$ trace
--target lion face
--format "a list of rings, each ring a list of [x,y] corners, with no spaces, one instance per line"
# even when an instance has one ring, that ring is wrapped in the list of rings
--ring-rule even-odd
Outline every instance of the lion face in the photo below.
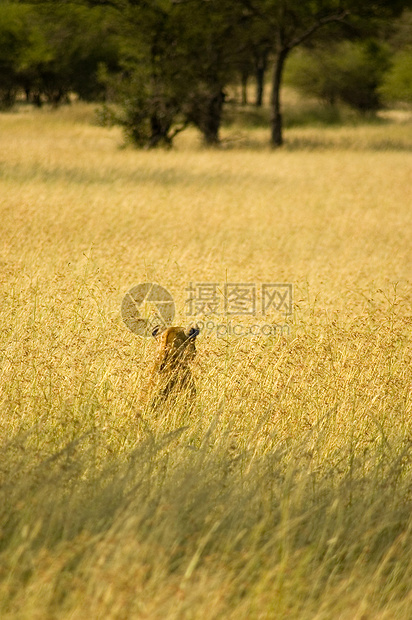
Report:
[[[194,359],[196,353],[195,341],[200,329],[195,325],[185,330],[181,327],[170,327],[163,330],[161,327],[156,327],[151,334],[159,340],[159,354],[157,363],[159,372],[173,371],[184,367]]]
[[[195,340],[200,331],[198,326],[192,326],[187,329],[180,327],[168,327],[168,328],[157,326],[152,333],[159,343],[159,350],[158,355],[153,372],[153,378],[160,386],[160,391],[156,399],[156,403],[169,397],[171,393],[178,391],[183,391],[191,396],[195,395],[196,390],[189,366],[196,354]]]

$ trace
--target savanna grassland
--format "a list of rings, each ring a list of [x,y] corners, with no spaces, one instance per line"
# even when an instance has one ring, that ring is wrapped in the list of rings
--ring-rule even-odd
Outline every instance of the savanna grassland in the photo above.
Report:
[[[406,119],[319,127],[313,123],[290,127],[283,150],[269,150],[267,129],[236,124],[225,127],[221,150],[203,150],[194,132],[182,133],[172,151],[138,151],[122,147],[120,129],[97,126],[92,107],[78,104],[59,110],[26,110],[0,115],[0,154],[1,306],[0,615],[2,619],[253,618],[388,619],[412,617],[412,247],[412,123]],[[218,337],[213,329],[199,334],[194,369],[198,395],[192,410],[183,399],[154,413],[146,404],[155,341],[132,334],[123,323],[119,309],[126,292],[139,282],[157,282],[172,292],[176,305],[175,324],[188,324],[185,303],[188,283],[293,283],[294,310],[286,330],[276,336]]]

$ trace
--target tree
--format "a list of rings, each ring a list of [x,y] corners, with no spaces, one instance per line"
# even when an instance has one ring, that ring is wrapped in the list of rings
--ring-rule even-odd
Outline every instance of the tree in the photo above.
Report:
[[[44,40],[40,32],[33,23],[33,14],[32,7],[24,4],[6,3],[0,5],[0,107],[7,109],[13,105],[19,91],[26,83],[28,66],[34,62],[48,59],[48,54]]]
[[[236,79],[241,66],[245,74],[255,65],[258,82],[257,103],[261,102],[264,73],[269,53],[273,55],[271,141],[274,147],[283,143],[281,103],[280,96],[285,64],[292,50],[306,44],[321,30],[330,33],[329,44],[335,37],[330,28],[340,26],[345,36],[371,36],[383,19],[397,14],[402,7],[410,5],[412,0],[308,0],[68,0],[57,3],[51,0],[31,0],[33,7],[29,21],[22,19],[16,32],[11,21],[5,30],[0,20],[0,88],[5,103],[15,97],[15,89],[24,85],[27,94],[41,102],[42,97],[56,104],[65,99],[72,90],[85,98],[103,97],[110,84],[122,109],[121,121],[130,138],[141,147],[171,143],[175,134],[191,123],[201,131],[207,144],[218,143],[226,87]],[[22,12],[29,2],[10,1],[2,5]],[[359,72],[359,81],[367,79]]]
[[[271,26],[274,54],[274,62],[272,82],[271,105],[272,110],[271,123],[271,143],[275,148],[283,144],[280,90],[283,78],[285,63],[292,50],[304,43],[322,28],[338,23],[359,31],[370,30],[378,19],[387,18],[397,14],[406,6],[410,5],[410,0],[401,1],[393,0],[366,0],[360,3],[354,0],[241,0],[243,6],[249,13],[251,20],[259,20]]]
[[[120,44],[120,69],[114,73],[109,71],[104,71],[104,82],[111,92],[113,101],[119,104],[120,112],[114,115],[115,121],[122,125],[130,142],[137,146],[151,148],[161,145],[170,146],[174,137],[184,126],[182,115],[183,95],[187,86],[178,67],[184,67],[184,57],[179,30],[178,12],[180,7],[166,1],[156,0],[149,3],[143,1],[119,3],[113,5],[119,9],[117,28]]]
[[[113,17],[107,7],[90,9],[74,3],[65,4],[45,2],[19,2],[11,1],[0,5],[0,100],[5,105],[12,105],[19,91],[25,91],[27,100],[39,105],[46,101],[55,105],[68,98],[69,93],[74,92],[84,99],[96,99],[103,96],[103,89],[98,80],[98,67],[102,62],[112,69],[116,66],[118,59],[118,50],[111,28]]]
[[[305,94],[318,97],[333,106],[337,101],[341,101],[362,112],[378,109],[381,104],[379,90],[389,65],[390,50],[388,46],[378,41],[372,40],[363,41],[342,41],[333,45],[329,44],[326,50],[324,45],[317,45],[309,49],[307,48],[294,55],[288,68],[287,76],[288,82]]]
[[[268,60],[272,47],[272,41],[270,29],[265,23],[249,19],[247,13],[244,12],[239,16],[236,31],[236,59],[235,63],[241,82],[241,104],[245,106],[248,102],[247,87],[250,76],[254,76],[256,84],[255,106],[261,107],[263,102],[264,82],[265,74],[268,67]]]
[[[405,11],[401,17],[394,24],[388,38],[388,42],[393,52],[390,68],[384,77],[383,84],[380,86],[379,91],[384,100],[391,103],[398,102],[412,103],[412,74],[411,70],[412,62],[412,11]]]
[[[206,144],[213,145],[218,143],[226,86],[235,76],[236,49],[240,42],[235,33],[238,21],[241,17],[236,0],[212,0],[208,2],[201,0],[154,0],[150,3],[143,0],[130,0],[117,5],[121,8],[122,70],[116,75],[107,78],[117,84],[116,93],[122,112],[118,119],[124,127],[127,135],[134,144],[151,148],[160,145],[170,145],[175,135],[189,124],[195,125],[201,132]]]
[[[48,60],[37,64],[37,78],[40,83],[40,89],[47,101],[55,105],[67,98],[70,92],[74,92],[85,100],[98,99],[104,95],[104,89],[98,79],[98,67],[103,63],[112,71],[118,66],[118,46],[112,29],[113,13],[107,6],[103,9],[96,7],[92,9],[71,2],[66,4],[43,2],[36,6],[35,18],[43,34],[49,53]]]
[[[244,43],[240,35],[240,28],[243,16],[239,11],[237,0],[213,0],[209,3],[202,0],[181,4],[180,24],[186,23],[182,40],[185,60],[182,77],[187,87],[183,112],[187,121],[193,124],[200,130],[207,145],[216,145],[219,141],[219,134],[225,97],[225,89],[229,83],[235,81],[239,54]]]

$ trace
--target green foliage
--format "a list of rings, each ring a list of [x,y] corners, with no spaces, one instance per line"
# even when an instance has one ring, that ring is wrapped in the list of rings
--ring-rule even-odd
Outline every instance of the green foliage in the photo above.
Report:
[[[83,99],[95,99],[104,95],[104,90],[97,78],[98,65],[103,62],[112,70],[117,66],[118,58],[117,42],[112,33],[113,14],[109,9],[90,8],[72,4],[65,5],[44,3],[33,5],[25,3],[8,2],[0,5],[0,101],[4,107],[13,105],[19,90],[23,89],[28,99],[39,104],[44,100],[57,104],[74,91]]]
[[[145,10],[140,7],[129,7],[119,19],[117,26],[121,52],[121,60],[118,72],[111,72],[105,67],[100,72],[100,79],[110,97],[111,102],[118,103],[121,111],[113,115],[114,120],[123,126],[128,140],[137,147],[165,145],[171,145],[174,130],[173,125],[181,108],[181,90],[183,86],[183,72],[177,71],[177,66],[184,64],[177,37],[177,20],[173,9],[166,10],[162,5],[155,4]]]
[[[405,10],[401,16],[388,24],[389,32],[385,35],[392,49],[396,52],[412,46],[412,10]]]
[[[32,14],[31,6],[6,2],[0,5],[0,107],[5,108],[10,107],[14,104],[18,90],[22,85],[24,73],[31,64],[47,57],[44,41],[39,30],[31,24]]]
[[[343,102],[362,112],[376,109],[380,106],[379,87],[384,79],[384,75],[389,63],[389,51],[387,46],[372,40],[364,42],[353,42],[345,41],[338,44],[331,50],[320,49],[302,50],[295,54],[290,61],[287,74],[287,82],[307,95],[317,97],[332,105],[339,101]]]
[[[400,102],[412,103],[412,47],[400,51],[395,54],[392,60],[392,64],[390,69],[385,76],[379,91],[383,99],[389,103]]]
[[[390,68],[385,75],[384,79],[379,91],[384,101],[391,104],[398,102],[408,103],[412,103],[412,73],[411,69],[412,63],[412,11],[405,11],[401,17],[393,24],[391,35],[389,38],[389,43],[393,51]]]
[[[218,143],[224,97],[224,88],[233,79],[236,64],[235,35],[238,13],[232,0],[228,0],[212,7],[199,0],[189,4],[164,2],[141,6],[127,5],[121,25],[122,54],[121,70],[115,74],[106,73],[104,80],[115,101],[119,103],[122,111],[117,120],[124,126],[127,138],[137,146],[153,147],[160,145],[170,145],[175,135],[189,124],[195,125],[202,133],[208,144]]]
[[[110,72],[118,69],[119,57],[119,44],[118,37],[114,35],[113,26],[117,17],[116,13],[107,9],[103,10],[98,8],[90,9],[83,7],[73,7],[70,18],[66,27],[69,34],[68,38],[73,42],[67,62],[71,85],[71,89],[78,94],[82,100],[98,100],[105,96],[105,90],[99,80],[98,67],[104,64]],[[59,57],[62,61],[67,50],[62,46]]]
[[[273,48],[275,55],[275,68],[273,72],[272,90],[271,145],[277,147],[283,144],[282,127],[281,92],[285,63],[292,50],[306,44],[321,30],[327,33],[330,26],[341,25],[342,36],[345,31],[345,37],[352,36],[355,31],[360,36],[376,36],[381,22],[400,14],[403,6],[410,6],[410,0],[402,1],[381,0],[378,4],[372,0],[360,3],[353,0],[345,0],[341,2],[320,0],[301,1],[297,0],[243,0],[243,4],[254,18],[270,24],[272,28]],[[341,96],[351,104],[363,110],[377,107],[378,101],[370,86],[370,81],[374,82],[374,76],[364,75],[362,65],[371,63],[355,57],[347,60],[348,66],[352,65],[341,85]],[[355,74],[364,81],[353,97],[352,93],[353,81],[350,74]],[[334,41],[334,31],[329,31],[329,42]],[[319,81],[320,75],[314,77]],[[333,94],[328,93],[329,100]]]
[[[37,66],[37,72],[41,83],[41,87],[48,100],[57,103],[70,92],[74,91],[82,98],[87,100],[96,99],[104,94],[104,90],[98,79],[98,67],[102,63],[113,69],[117,66],[117,46],[115,38],[111,32],[110,19],[113,18],[113,13],[97,8],[92,9],[71,4],[69,5],[46,5],[39,8],[36,15],[50,51],[50,57],[48,61]]]
[[[248,76],[254,72],[257,82],[256,102],[261,104],[265,72],[272,53],[276,69],[273,73],[271,122],[273,146],[282,144],[281,88],[285,62],[292,50],[308,43],[318,31],[323,31],[322,52],[316,49],[296,57],[292,64],[291,79],[301,90],[331,103],[340,100],[363,112],[379,107],[381,97],[389,101],[399,97],[408,102],[407,56],[400,54],[394,61],[392,72],[382,87],[383,75],[388,65],[389,51],[382,43],[372,40],[372,36],[387,36],[395,22],[387,21],[400,14],[402,6],[410,6],[410,0],[367,2],[324,0],[157,0],[68,0],[62,3],[45,0],[9,0],[0,4],[0,106],[9,108],[24,91],[27,101],[40,105],[45,101],[55,105],[69,100],[72,93],[85,100],[114,101],[121,109],[121,113],[114,115],[123,126],[128,139],[137,146],[170,145],[178,132],[190,124],[198,128],[207,144],[218,144],[227,87],[242,78],[244,103]],[[398,44],[409,40],[410,13],[406,12],[395,27],[398,33]],[[362,43],[339,43],[335,41],[352,37],[355,31]]]
[[[185,118],[200,130],[207,145],[219,142],[219,132],[225,95],[225,89],[228,84],[236,80],[236,73],[240,50],[245,43],[240,29],[241,19],[241,14],[237,3],[230,0],[226,0],[215,5],[212,9],[202,2],[198,2],[195,13],[191,18],[188,9],[184,20],[187,26],[183,42],[186,60],[184,84],[190,85],[186,93],[186,101],[184,107]]]

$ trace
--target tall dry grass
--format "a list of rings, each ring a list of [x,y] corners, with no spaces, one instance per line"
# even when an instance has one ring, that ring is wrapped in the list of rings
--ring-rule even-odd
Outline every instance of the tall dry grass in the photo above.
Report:
[[[204,151],[193,133],[183,134],[173,152],[137,152],[122,148],[119,131],[93,126],[91,107],[78,105],[68,110],[0,115],[1,323],[0,612],[1,618],[221,618],[408,618],[411,614],[411,387],[411,125],[391,123],[320,129],[310,126],[289,129],[286,149],[274,153],[266,147],[266,131],[233,125],[224,131],[225,149]],[[149,411],[147,385],[156,343],[133,335],[122,323],[119,306],[126,291],[141,281],[157,281],[173,293],[177,310],[176,323],[188,323],[184,307],[188,282],[293,282],[295,307],[289,333],[275,338],[217,338],[214,332],[199,335],[194,369],[199,394],[193,411],[182,400],[160,414]]]

